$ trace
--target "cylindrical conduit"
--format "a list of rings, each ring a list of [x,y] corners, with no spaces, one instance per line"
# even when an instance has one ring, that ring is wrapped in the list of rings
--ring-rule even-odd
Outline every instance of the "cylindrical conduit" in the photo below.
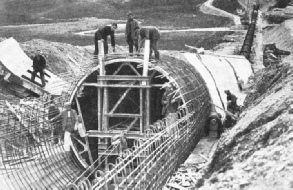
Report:
[[[256,23],[258,15],[258,6],[254,6],[253,9],[251,17],[251,22],[248,29],[243,45],[240,52],[240,55],[244,55],[248,60],[250,58],[251,48],[253,44],[254,35],[256,26]]]

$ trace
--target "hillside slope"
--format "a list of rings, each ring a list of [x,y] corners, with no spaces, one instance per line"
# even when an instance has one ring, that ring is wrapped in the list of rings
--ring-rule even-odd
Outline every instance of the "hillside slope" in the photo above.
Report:
[[[247,109],[242,113],[239,122],[232,129],[225,132],[219,142],[219,144],[209,169],[211,176],[202,189],[219,188],[238,188],[242,187],[245,189],[288,189],[293,188],[293,181],[292,177],[293,171],[293,113],[293,65],[285,64],[277,68],[267,68],[255,75],[255,79],[262,78],[254,84],[253,92],[249,97]]]
[[[232,129],[226,130],[219,142],[217,149],[211,162],[205,172],[205,183],[200,189],[208,190],[211,189],[255,189],[260,190],[264,189],[268,190],[273,189],[293,189],[293,180],[292,176],[293,172],[293,105],[293,70],[292,55],[283,58],[282,64],[277,65],[273,65],[269,67],[257,70],[251,80],[250,84],[244,89],[248,94],[245,104],[245,108],[238,122]],[[277,25],[266,28],[262,31],[263,41],[255,41],[255,43],[265,44],[270,43],[276,43],[277,47],[284,50],[292,51],[292,21],[288,20],[280,25]],[[273,3],[272,1],[261,1],[263,10]],[[240,0],[244,3],[248,2]]]

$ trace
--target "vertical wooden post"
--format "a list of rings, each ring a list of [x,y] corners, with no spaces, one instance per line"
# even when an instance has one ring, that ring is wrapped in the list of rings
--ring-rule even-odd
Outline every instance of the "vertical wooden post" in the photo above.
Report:
[[[144,116],[145,114],[143,110],[143,105],[144,107],[143,101],[144,97],[143,99],[143,90],[142,88],[138,89],[140,90],[140,116],[141,114],[140,122],[140,132],[143,133],[144,131]]]
[[[100,57],[103,58],[104,58],[104,42],[102,40],[98,40],[98,41],[99,55],[98,53],[100,59]]]
[[[144,56],[143,71],[143,76],[148,76],[148,66],[150,51],[150,40],[145,40]],[[145,83],[144,84],[145,86]]]
[[[108,116],[104,114],[108,114],[109,110],[109,105],[108,100],[109,102],[108,93],[108,89],[106,86],[104,89],[103,104],[103,116],[102,116],[103,118],[102,122],[103,128],[102,126],[103,131],[108,131]]]
[[[80,115],[82,119],[82,123],[83,125],[84,131],[86,131],[84,121],[82,114],[82,112],[78,99],[76,94],[75,98],[79,114]],[[93,160],[91,152],[89,145],[88,137],[86,136],[85,135],[85,139],[88,150],[88,154],[91,165],[93,164]]]
[[[148,126],[149,122],[149,94],[150,96],[149,91],[151,89],[146,89],[146,90],[141,89],[141,96],[142,98],[140,99],[141,115],[144,116],[140,119],[144,122],[141,122],[143,126],[141,126],[141,132],[144,132],[145,130],[144,126]],[[148,67],[150,51],[150,40],[146,39],[148,40],[145,40],[144,56],[143,71],[143,76],[148,76]],[[142,85],[148,85],[148,82],[143,80]],[[145,90],[146,93],[145,97],[142,92],[144,92]],[[143,102],[146,101],[145,103]],[[144,97],[146,98],[143,98]],[[146,113],[143,113],[144,112]]]
[[[102,117],[102,89],[99,87],[98,86],[97,93],[97,104],[98,126],[98,131],[102,131],[102,124],[103,126]],[[104,56],[104,52],[103,41],[99,40],[98,43],[99,49],[99,53],[98,57],[100,68],[99,67],[99,72],[100,76],[104,76],[105,72],[105,69],[103,61]],[[104,82],[99,81],[98,83],[102,84]]]
[[[144,130],[148,129],[150,121],[150,88],[147,88],[146,91],[146,105],[145,110],[146,108],[145,114],[146,112],[145,121],[145,125],[144,123],[145,127]],[[148,80],[147,85],[150,85]]]
[[[98,131],[102,131],[103,129],[103,106],[103,89],[100,87],[98,87],[97,92],[97,103],[98,127]],[[104,76],[105,72],[104,61],[103,63],[104,53],[104,48],[103,41],[101,40],[98,41],[99,51],[98,61],[99,63],[99,74],[100,76]],[[99,146],[101,144],[101,140],[99,137],[98,142]],[[103,82],[101,81],[97,81],[99,84],[103,84]],[[98,162],[100,165],[101,161],[100,156]]]

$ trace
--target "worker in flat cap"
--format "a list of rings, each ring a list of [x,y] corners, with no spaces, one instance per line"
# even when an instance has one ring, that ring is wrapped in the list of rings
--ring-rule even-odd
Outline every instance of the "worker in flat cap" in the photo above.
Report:
[[[66,108],[59,114],[50,120],[52,122],[62,119],[62,130],[64,133],[64,149],[66,153],[68,153],[70,152],[70,148],[72,145],[71,137],[71,133],[74,132],[74,128],[77,120],[77,115],[76,111],[71,108],[71,102],[67,102],[64,104],[64,108]]]
[[[129,47],[129,53],[133,53],[133,46],[135,46],[136,53],[138,50],[138,42],[135,38],[135,28],[140,26],[137,20],[133,18],[133,16],[132,12],[129,11],[127,14],[128,19],[126,25],[125,34],[126,42],[128,43]]]

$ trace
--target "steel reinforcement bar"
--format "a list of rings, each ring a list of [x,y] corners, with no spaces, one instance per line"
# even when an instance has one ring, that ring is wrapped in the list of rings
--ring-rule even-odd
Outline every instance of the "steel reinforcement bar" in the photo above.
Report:
[[[171,114],[162,121],[152,125],[146,134],[146,138],[135,141],[133,148],[125,150],[116,160],[116,165],[110,164],[109,170],[103,171],[99,170],[95,170],[94,175],[94,179],[91,184],[89,178],[81,178],[77,183],[68,185],[68,189],[107,189],[111,186],[121,189],[161,189],[164,185],[167,179],[185,160],[201,138],[202,128],[199,126],[203,126],[205,122],[203,115],[207,114],[205,110],[206,110],[204,103],[202,106],[196,105],[191,105],[174,114]]]
[[[139,189],[160,189],[168,178],[186,158],[197,143],[201,137],[202,130],[209,113],[211,105],[209,104],[210,98],[204,82],[199,73],[192,67],[182,63],[173,63],[171,57],[170,60],[163,63],[160,68],[164,70],[177,83],[180,88],[180,93],[185,100],[179,111],[151,125],[145,135],[147,138],[137,140],[131,150],[125,150],[116,160],[116,164],[109,164],[109,170],[102,170],[98,167],[94,169],[93,175],[80,175],[81,171],[71,158],[62,154],[63,150],[62,143],[57,145],[52,146],[52,135],[53,127],[48,121],[48,107],[45,106],[50,98],[48,97],[43,97],[37,101],[37,106],[12,107],[8,104],[4,102],[1,103],[0,133],[1,175],[0,183],[4,189],[62,189],[66,188],[99,189],[107,188],[112,185],[120,188]],[[71,86],[66,93],[61,97],[57,99],[61,106],[72,97],[72,92],[77,86],[79,80],[72,79]],[[30,139],[34,139],[33,143]]]
[[[59,122],[51,123],[48,120],[48,110],[50,101],[50,96],[44,96],[39,98],[29,98],[23,99],[24,104],[14,104],[9,101],[0,101],[0,179],[1,189],[65,189],[68,183],[76,178],[82,170],[75,162],[75,161],[63,153],[63,141],[57,144],[52,143],[57,138],[52,135],[55,128]],[[63,95],[54,99],[58,107],[63,108],[64,102],[69,101],[72,90],[76,87],[78,80],[84,75],[88,69],[83,68],[80,77],[65,76],[68,82],[72,83],[70,87],[61,94]]]
[[[185,160],[201,138],[203,128],[205,125],[206,120],[210,113],[211,104],[209,104],[210,98],[204,82],[200,75],[194,68],[187,64],[182,62],[177,62],[170,58],[170,60],[165,59],[163,63],[159,64],[157,70],[161,69],[165,71],[169,78],[174,80],[180,88],[179,90],[185,102],[181,107],[177,113],[171,114],[162,120],[160,120],[149,126],[144,137],[134,142],[134,146],[130,149],[125,150],[116,160],[115,164],[110,164],[105,168],[93,165],[89,167],[88,173],[84,175],[85,172],[80,176],[73,183],[69,184],[68,189],[117,189],[160,189],[164,186],[167,179]]]

